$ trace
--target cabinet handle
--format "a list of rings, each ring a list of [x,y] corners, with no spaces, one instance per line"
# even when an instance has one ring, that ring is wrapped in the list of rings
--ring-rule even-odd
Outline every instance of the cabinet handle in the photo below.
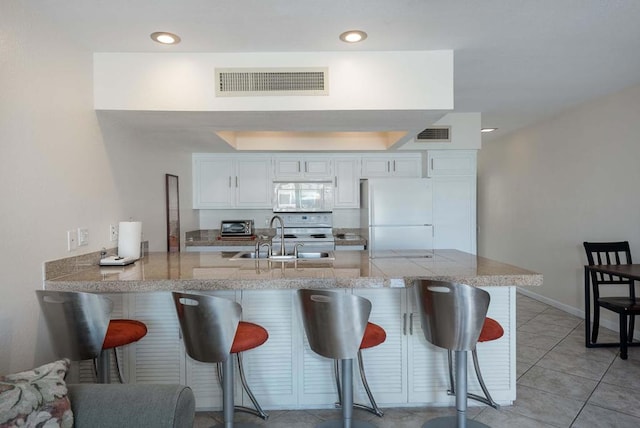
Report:
[[[301,163],[300,161],[296,162],[298,163],[298,167],[297,170],[298,168],[298,173],[302,172],[301,171]]]
[[[395,173],[396,169],[396,162],[394,159],[393,164],[393,170]]]
[[[335,176],[334,178],[335,184],[336,189],[338,186],[337,176]]]
[[[405,312],[403,315],[403,335],[406,335],[407,333],[406,325],[407,323],[407,315]]]
[[[237,189],[238,185],[238,178],[236,175],[235,180],[235,186]]]
[[[304,172],[306,173],[310,172],[308,170],[308,163],[306,160],[304,163],[305,167],[304,168],[305,171]]]
[[[228,184],[229,188],[233,187],[231,185],[231,181],[232,179],[230,175],[228,179]]]
[[[430,163],[430,169],[433,170],[434,166],[434,160],[435,159],[431,158]]]
[[[409,319],[409,327],[410,335],[413,335],[413,313],[411,313]]]
[[[391,172],[390,165],[390,161],[388,161],[387,164],[387,172]]]

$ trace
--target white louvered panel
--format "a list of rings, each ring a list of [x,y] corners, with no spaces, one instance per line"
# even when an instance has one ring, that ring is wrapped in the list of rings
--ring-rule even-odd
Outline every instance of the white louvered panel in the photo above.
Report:
[[[146,324],[148,331],[146,336],[131,346],[130,361],[134,369],[131,375],[131,383],[184,383],[184,352],[179,336],[179,327],[172,297],[170,292],[157,292],[155,293],[140,293],[131,296],[132,304],[131,318],[138,320]]]
[[[222,407],[222,390],[217,375],[216,363],[205,363],[194,360],[187,356],[186,359],[186,383],[193,391],[196,401],[196,409],[200,411],[205,410],[220,410]],[[234,400],[239,400],[240,396],[238,392],[239,382],[234,382]],[[234,375],[237,381],[238,376],[236,371]]]
[[[243,320],[256,323],[264,327],[269,332],[269,338],[266,343],[259,347],[243,353],[245,374],[252,391],[260,403],[265,407],[274,406],[285,406],[297,402],[297,390],[294,380],[294,375],[297,366],[294,357],[293,327],[297,320],[294,310],[293,292],[289,290],[256,290],[256,291],[242,291]],[[243,401],[244,405],[249,405],[250,401],[245,394]]]
[[[515,308],[515,287],[482,287],[491,294],[491,300],[488,312],[488,316],[497,320],[502,326],[505,332],[503,337],[494,341],[477,344],[478,358],[483,378],[493,398],[500,403],[508,403],[514,401],[516,396],[515,377]],[[469,358],[469,378],[468,385],[470,391],[477,393],[481,391],[475,375],[470,356]]]
[[[419,315],[414,312],[413,321],[413,334],[409,334],[409,394],[408,398],[409,402],[420,403],[431,403],[448,401],[446,391],[448,387],[447,355],[446,351],[431,344],[426,341],[420,325]]]
[[[364,366],[368,382],[374,396],[379,405],[385,405],[400,404],[406,401],[407,394],[406,381],[406,361],[407,357],[406,342],[403,337],[402,313],[404,292],[399,289],[358,289],[353,291],[353,294],[369,299],[372,303],[372,310],[369,321],[378,324],[386,331],[387,337],[383,344],[362,351]],[[356,365],[354,369],[354,380],[356,399],[365,403],[367,399]]]

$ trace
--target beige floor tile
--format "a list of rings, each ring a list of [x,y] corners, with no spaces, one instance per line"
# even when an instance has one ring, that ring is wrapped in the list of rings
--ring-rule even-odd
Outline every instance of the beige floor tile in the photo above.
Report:
[[[598,382],[594,380],[568,374],[557,371],[536,366],[534,366],[521,377],[518,380],[518,384],[540,390],[560,395],[565,397],[583,401],[587,400],[598,384]]]
[[[588,401],[589,404],[595,405],[619,412],[629,414],[640,418],[640,395],[638,390],[631,389],[609,384],[602,382],[598,386]]]
[[[640,418],[614,411],[590,404],[587,404],[581,412],[572,426],[572,428],[636,428],[640,426]]]
[[[502,408],[502,411],[513,413],[543,422],[550,425],[564,427],[568,427],[575,418],[583,406],[584,402],[564,397],[560,395],[550,393],[519,385],[517,389],[517,398],[513,406],[506,407]]]

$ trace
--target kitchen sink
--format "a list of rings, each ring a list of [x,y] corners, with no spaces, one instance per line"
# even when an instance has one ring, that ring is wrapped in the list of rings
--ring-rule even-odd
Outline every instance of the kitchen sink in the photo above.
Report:
[[[262,252],[257,255],[254,251],[243,251],[237,253],[229,259],[232,260],[261,259],[266,259],[276,261],[314,260],[335,260],[333,252],[299,252],[297,258],[293,254],[281,255],[269,255],[266,253]]]

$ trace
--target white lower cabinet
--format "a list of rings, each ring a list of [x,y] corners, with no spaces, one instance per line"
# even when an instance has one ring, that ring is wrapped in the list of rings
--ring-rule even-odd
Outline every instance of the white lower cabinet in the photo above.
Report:
[[[243,354],[247,381],[264,409],[332,408],[337,397],[333,371],[333,360],[318,356],[309,348],[298,306],[295,290],[246,290],[241,292],[225,291],[210,293],[237,301],[243,305],[243,320],[260,324],[269,331],[269,339],[265,344]],[[379,405],[383,407],[410,405],[454,405],[454,398],[447,395],[448,379],[446,351],[427,343],[420,328],[419,312],[414,308],[413,290],[399,288],[342,290],[370,299],[372,303],[371,321],[386,329],[387,339],[383,344],[363,351],[363,359],[370,387]],[[147,336],[124,350],[127,356],[125,369],[132,383],[185,383],[194,390],[197,410],[222,409],[222,393],[218,382],[215,365],[192,361],[185,353],[170,292],[127,294],[124,315],[145,322],[149,330]],[[511,404],[515,399],[515,287],[482,287],[492,295],[488,315],[500,322],[506,332],[502,339],[477,345],[479,359],[485,381],[494,399],[501,404]],[[356,360],[354,364],[354,400],[366,404],[367,397],[361,384]],[[235,399],[237,404],[252,405],[243,392],[236,370]],[[471,356],[468,356],[469,390],[478,393],[480,388],[474,374]]]

